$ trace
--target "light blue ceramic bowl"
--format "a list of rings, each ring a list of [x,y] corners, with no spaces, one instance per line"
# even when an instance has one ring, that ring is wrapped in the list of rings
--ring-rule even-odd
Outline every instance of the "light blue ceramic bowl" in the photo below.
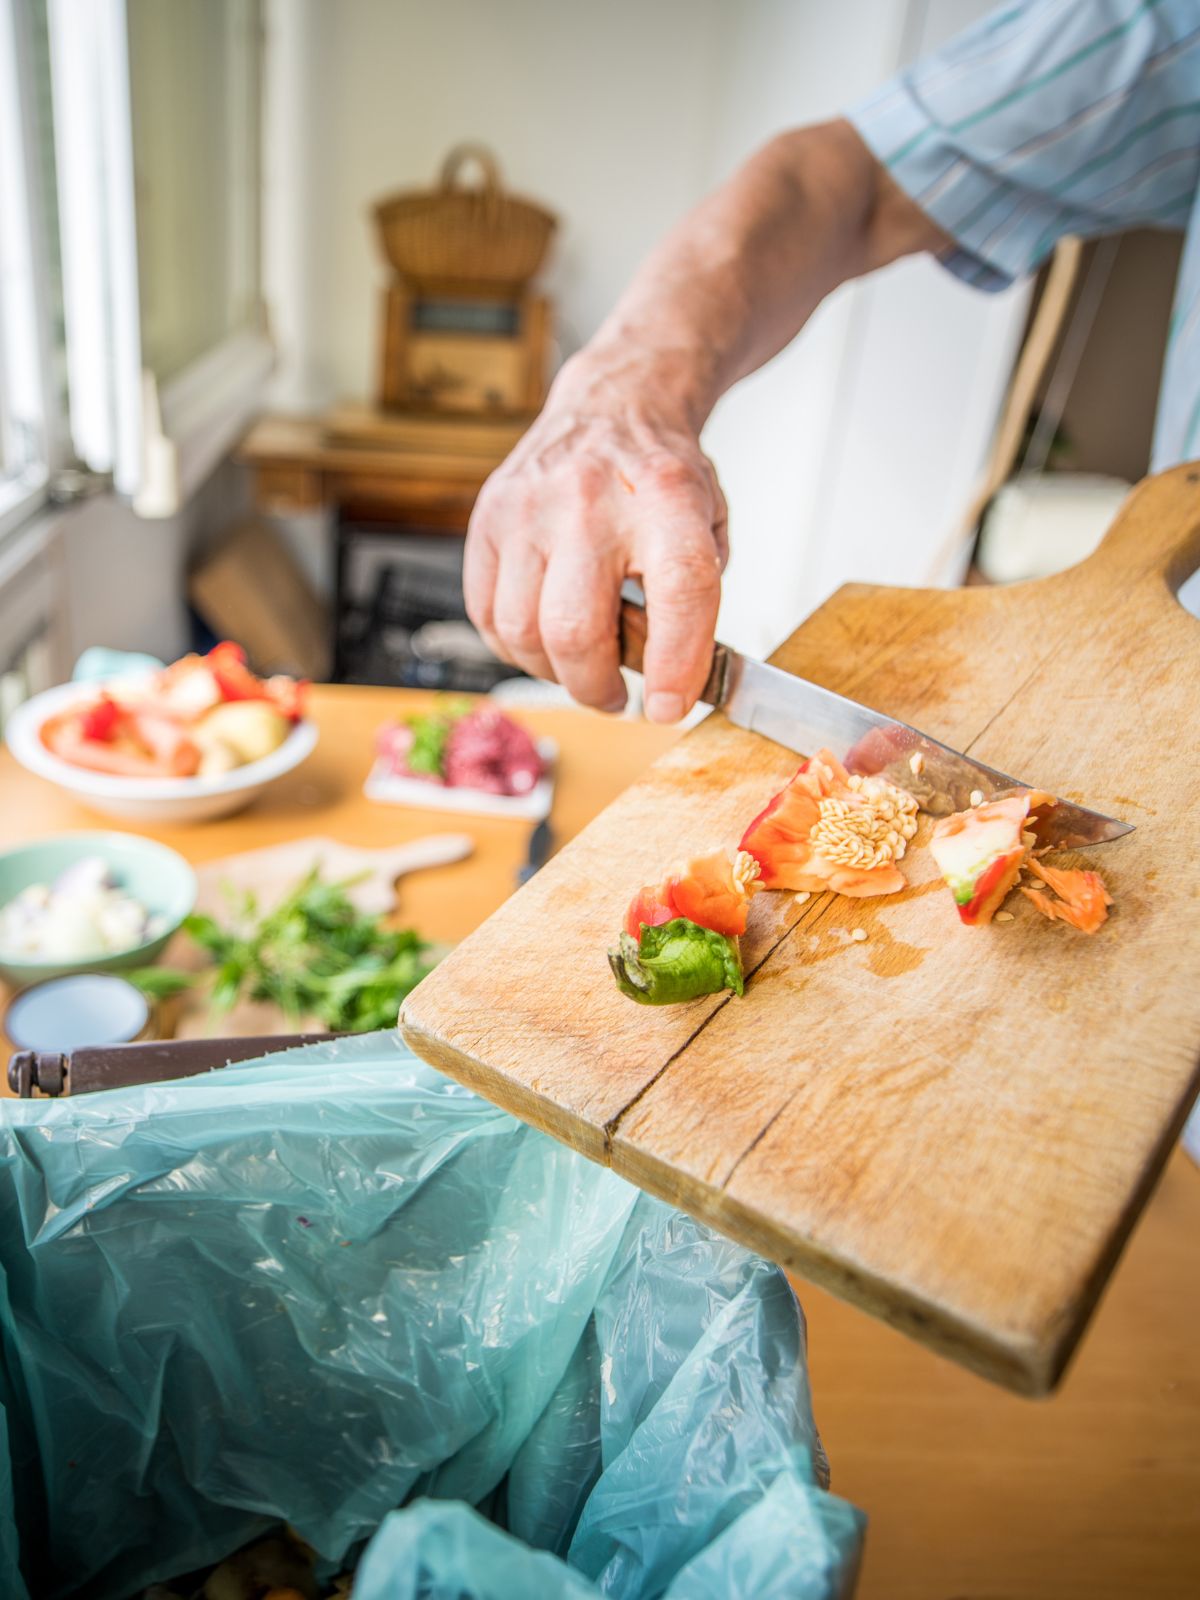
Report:
[[[40,961],[7,957],[0,948],[0,978],[16,987],[73,972],[117,970],[145,965],[155,960],[196,902],[197,884],[193,870],[178,853],[158,843],[130,834],[98,831],[65,833],[21,845],[0,853],[0,908],[33,883],[52,883],[64,869],[83,858],[98,856],[106,861],[119,885],[162,919],[162,929],[154,939],[104,957],[68,962]]]

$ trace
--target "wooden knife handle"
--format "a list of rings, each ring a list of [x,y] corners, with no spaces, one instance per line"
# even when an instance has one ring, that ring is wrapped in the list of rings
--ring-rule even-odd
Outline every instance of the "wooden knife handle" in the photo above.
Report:
[[[644,652],[648,635],[648,620],[645,608],[628,600],[621,600],[619,621],[621,664],[632,670],[643,673]],[[715,642],[710,671],[698,698],[709,705],[719,706],[722,702],[728,669],[729,652],[726,646]]]

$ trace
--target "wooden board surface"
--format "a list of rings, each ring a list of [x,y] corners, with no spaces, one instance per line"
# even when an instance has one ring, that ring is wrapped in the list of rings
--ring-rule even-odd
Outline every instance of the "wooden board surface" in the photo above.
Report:
[[[913,888],[889,901],[759,896],[744,946],[748,993],[658,1011],[632,1005],[614,990],[604,959],[631,891],[679,857],[734,837],[794,768],[794,756],[712,717],[679,743],[411,995],[401,1017],[406,1038],[425,1056],[513,1111],[737,1238],[985,1375],[1028,1393],[1055,1385],[1191,1104],[1200,1052],[1200,872],[1195,795],[1200,784],[1200,624],[1179,607],[1172,590],[1200,563],[1200,470],[1185,467],[1141,486],[1092,560],[1056,578],[1003,590],[897,591],[852,586],[836,594],[776,653],[775,663],[903,718],[1002,769],[1136,823],[1137,832],[1088,856],[1105,873],[1118,903],[1109,925],[1093,939],[1042,919],[1022,900],[1011,923],[980,931],[961,927],[919,836],[906,864]],[[861,926],[869,937],[859,945],[838,935]]]
[[[254,893],[261,913],[271,910],[314,867],[328,880],[358,879],[346,892],[361,911],[384,916],[396,908],[398,879],[414,872],[447,866],[470,857],[474,842],[469,834],[446,831],[381,849],[364,849],[324,836],[304,837],[204,863],[197,870],[197,909],[225,922],[230,915],[230,894]],[[275,1004],[245,999],[214,1019],[204,991],[186,992],[173,1004],[172,1031],[173,1037],[247,1037],[305,1029],[319,1031],[326,1026],[314,1018],[291,1019]],[[166,964],[197,972],[206,964],[201,951],[183,932],[174,939],[164,957]]]

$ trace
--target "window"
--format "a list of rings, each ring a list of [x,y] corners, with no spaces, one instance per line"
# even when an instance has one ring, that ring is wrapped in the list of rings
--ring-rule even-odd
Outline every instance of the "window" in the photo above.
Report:
[[[52,384],[51,344],[45,299],[47,283],[42,174],[39,168],[39,101],[43,99],[37,46],[45,41],[37,8],[23,0],[0,0],[0,538],[20,524],[43,499],[51,460],[50,391]]]
[[[111,472],[115,487],[142,517],[172,516],[228,451],[258,403],[273,358],[259,304],[259,87],[261,75],[260,0],[47,0],[71,434],[76,453],[93,472]]]
[[[238,333],[258,331],[260,325],[259,218],[259,14],[254,0],[127,0],[142,363],[163,387],[211,350]]]
[[[257,408],[274,360],[262,306],[260,256],[262,17],[258,0],[126,0],[143,388],[142,481],[134,505],[144,515],[170,515],[221,459]]]
[[[142,516],[173,515],[226,454],[258,405],[274,359],[262,312],[260,258],[260,132],[262,0],[0,0],[0,539],[43,501],[51,474],[73,460],[111,480]]]

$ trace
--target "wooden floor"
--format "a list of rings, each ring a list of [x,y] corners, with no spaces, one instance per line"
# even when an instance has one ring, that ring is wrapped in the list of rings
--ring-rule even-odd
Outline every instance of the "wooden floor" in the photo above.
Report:
[[[802,1296],[809,1323],[810,1362],[818,1423],[832,1463],[834,1490],[866,1510],[870,1520],[858,1600],[1196,1600],[1200,1595],[1200,1168],[1176,1152],[1058,1395],[1046,1401],[1027,1401],[993,1388],[810,1286]]]

